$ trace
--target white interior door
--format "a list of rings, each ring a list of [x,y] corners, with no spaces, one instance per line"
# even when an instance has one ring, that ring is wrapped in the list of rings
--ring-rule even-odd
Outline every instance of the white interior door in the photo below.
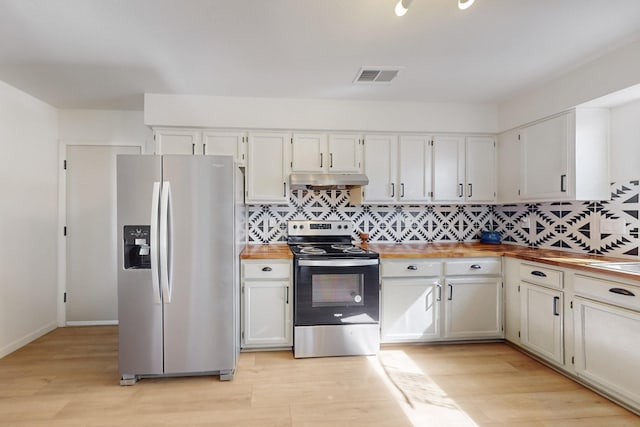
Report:
[[[111,322],[117,320],[117,298],[116,175],[116,154],[140,154],[140,147],[124,146],[78,146],[67,146],[66,155],[67,164],[66,185],[67,248],[66,319],[68,324],[86,324]]]

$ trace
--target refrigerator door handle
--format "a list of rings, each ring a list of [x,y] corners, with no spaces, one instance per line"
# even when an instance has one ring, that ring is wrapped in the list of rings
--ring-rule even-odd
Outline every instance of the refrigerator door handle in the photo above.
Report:
[[[170,182],[164,181],[162,185],[160,208],[160,223],[159,227],[160,243],[160,280],[162,287],[163,301],[165,305],[171,303],[172,290],[170,285],[171,279],[171,274],[172,260],[170,247],[171,241],[171,229],[170,224],[171,220],[170,205]]]
[[[155,304],[161,304],[161,292],[158,266],[158,227],[159,213],[160,191],[160,182],[153,182],[150,224],[150,254],[151,264],[152,286],[153,298]]]

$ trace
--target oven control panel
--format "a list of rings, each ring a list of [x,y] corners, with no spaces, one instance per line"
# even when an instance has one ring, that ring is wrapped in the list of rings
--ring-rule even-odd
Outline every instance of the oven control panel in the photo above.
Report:
[[[288,236],[350,236],[355,227],[351,221],[321,221],[299,220],[288,221]]]

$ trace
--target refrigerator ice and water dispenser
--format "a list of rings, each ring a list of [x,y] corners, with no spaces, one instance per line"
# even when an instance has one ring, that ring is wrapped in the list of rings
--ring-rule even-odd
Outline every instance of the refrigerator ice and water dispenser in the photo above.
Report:
[[[124,269],[151,269],[150,244],[150,225],[126,225],[123,227],[124,245]]]

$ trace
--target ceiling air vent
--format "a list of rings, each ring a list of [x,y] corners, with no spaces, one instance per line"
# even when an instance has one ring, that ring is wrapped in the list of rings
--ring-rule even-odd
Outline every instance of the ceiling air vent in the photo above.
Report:
[[[362,67],[357,74],[354,83],[357,84],[389,84],[397,75],[402,67],[375,67]]]

